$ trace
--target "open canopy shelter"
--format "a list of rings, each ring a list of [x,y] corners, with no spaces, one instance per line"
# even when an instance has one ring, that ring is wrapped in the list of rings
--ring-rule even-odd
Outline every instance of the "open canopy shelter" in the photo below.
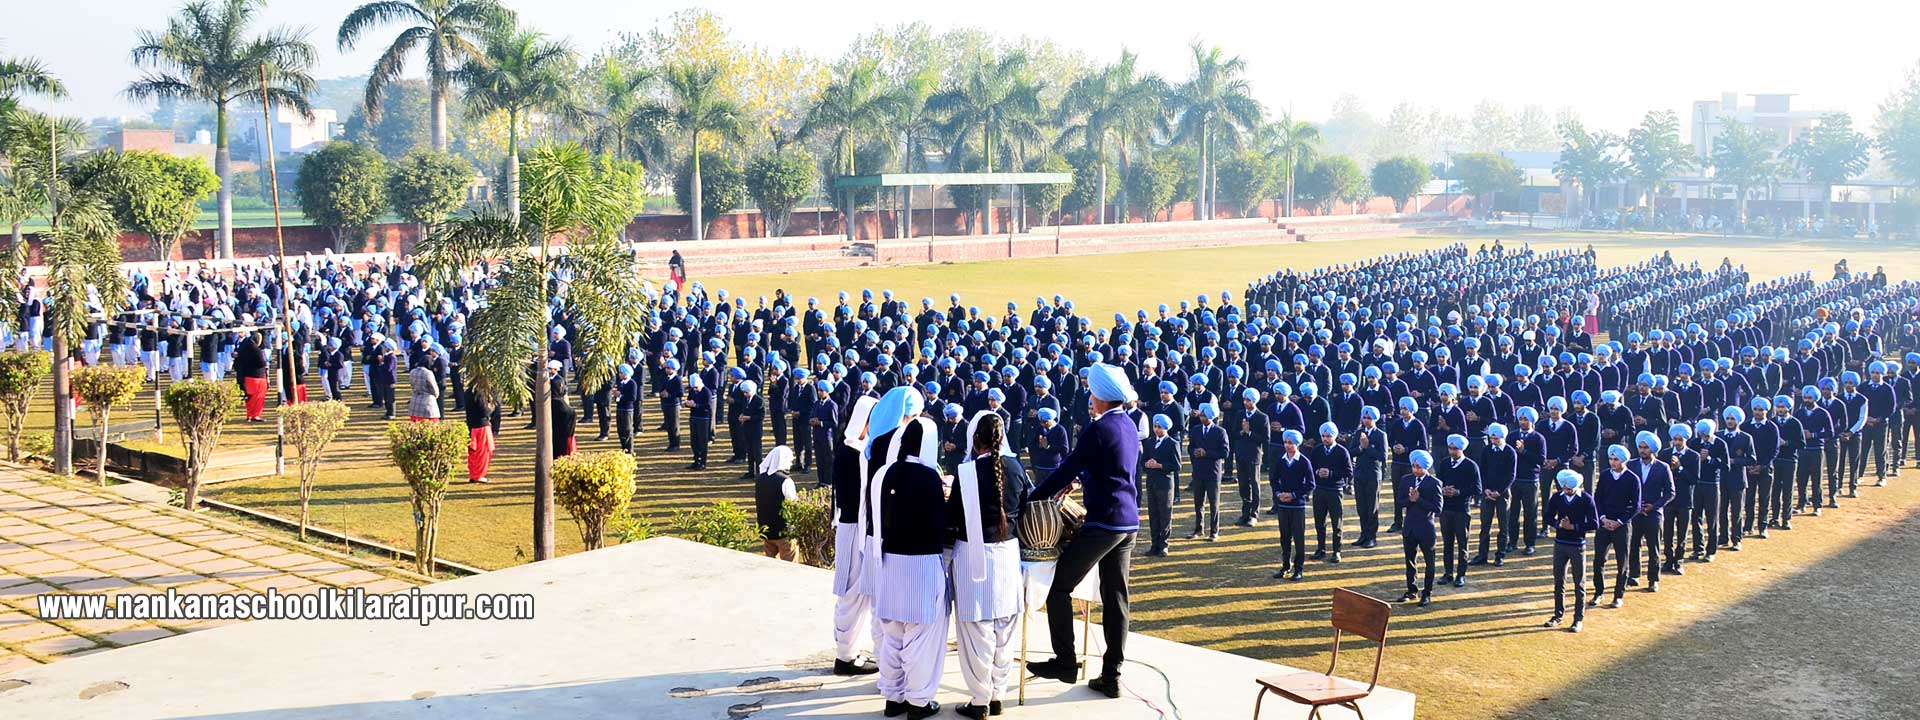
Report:
[[[1007,186],[1010,203],[1014,186],[1049,185],[1072,183],[1072,173],[1048,172],[953,172],[949,173],[887,173],[836,177],[832,186],[837,192],[862,188],[910,188],[924,186],[929,188],[929,194],[940,186]],[[911,193],[909,189],[904,237],[912,238],[912,216]],[[931,258],[932,242],[937,236],[937,206],[931,209],[936,221],[930,222],[929,251]],[[1010,254],[1012,240],[1019,223],[1009,223],[1008,234]],[[849,222],[848,239],[854,241],[856,222]],[[857,211],[850,220],[857,219]]]

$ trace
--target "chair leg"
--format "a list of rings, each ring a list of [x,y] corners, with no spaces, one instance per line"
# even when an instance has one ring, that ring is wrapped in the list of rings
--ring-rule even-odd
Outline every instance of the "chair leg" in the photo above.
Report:
[[[1352,710],[1356,713],[1360,720],[1365,720],[1365,716],[1357,701],[1350,701],[1341,704]]]
[[[1313,705],[1309,715],[1307,716],[1307,720],[1317,720],[1320,715],[1321,706],[1317,705]]]
[[[1258,691],[1256,697],[1256,706],[1254,720],[1259,720],[1262,706],[1267,689],[1263,686]]]

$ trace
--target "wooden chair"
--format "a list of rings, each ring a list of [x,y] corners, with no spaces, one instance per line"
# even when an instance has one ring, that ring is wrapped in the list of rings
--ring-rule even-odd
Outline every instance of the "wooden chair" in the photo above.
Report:
[[[1256,699],[1255,720],[1259,720],[1261,705],[1267,692],[1272,692],[1295,703],[1311,705],[1309,720],[1318,719],[1322,706],[1337,705],[1353,710],[1363,720],[1364,715],[1357,703],[1375,690],[1386,643],[1386,634],[1391,608],[1388,603],[1345,589],[1336,589],[1333,594],[1332,623],[1335,628],[1332,661],[1326,673],[1304,671],[1257,679],[1260,689]],[[1341,638],[1344,633],[1354,633],[1376,643],[1376,657],[1371,680],[1365,685],[1333,676],[1337,665]]]

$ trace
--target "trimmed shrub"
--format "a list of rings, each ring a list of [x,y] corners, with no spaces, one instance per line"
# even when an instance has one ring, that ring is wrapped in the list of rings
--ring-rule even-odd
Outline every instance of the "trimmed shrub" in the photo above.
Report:
[[[112,407],[129,403],[139,394],[145,383],[145,369],[137,367],[90,366],[77,370],[71,379],[73,390],[89,414],[99,432],[97,462],[98,479],[103,486],[106,481],[107,455],[107,437]]]
[[[51,373],[51,353],[36,350],[27,352],[0,352],[0,411],[6,414],[8,433],[8,459],[13,462],[20,462],[22,434],[32,398],[44,378]]]
[[[411,492],[416,533],[415,546],[415,570],[422,574],[431,575],[437,538],[438,521],[447,488],[456,467],[463,465],[469,437],[462,424],[438,422],[395,422],[388,425],[386,433],[392,457],[407,481]]]
[[[635,490],[635,460],[631,454],[623,451],[598,451],[577,454],[557,459],[551,469],[556,502],[573,516],[587,550],[600,549],[604,544],[604,534],[611,519],[623,516]]]
[[[836,518],[830,488],[815,488],[799,492],[796,498],[785,501],[782,507],[782,515],[788,525],[787,536],[795,545],[801,563],[817,567],[831,567],[834,560],[834,542],[836,530]]]
[[[299,533],[302,541],[307,540],[310,501],[321,458],[326,449],[344,425],[349,415],[349,407],[339,400],[281,405],[278,410],[286,442],[298,452],[301,509],[299,520]]]
[[[672,525],[674,534],[686,539],[735,550],[746,551],[756,551],[762,544],[762,530],[744,508],[730,501],[722,500],[696,510],[683,510],[676,513]]]
[[[163,395],[163,402],[178,428],[180,437],[187,452],[188,474],[182,505],[191,512],[197,510],[198,491],[201,476],[218,444],[220,436],[237,398],[236,387],[229,383],[191,379],[169,385]]]

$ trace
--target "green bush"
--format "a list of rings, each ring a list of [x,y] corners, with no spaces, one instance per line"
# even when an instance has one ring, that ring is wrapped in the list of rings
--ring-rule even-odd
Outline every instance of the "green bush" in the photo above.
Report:
[[[613,530],[613,535],[622,543],[638,542],[652,538],[656,534],[652,525],[643,518],[627,515],[620,518]]]
[[[583,544],[587,550],[599,549],[604,543],[604,534],[610,519],[624,515],[635,490],[634,476],[635,460],[630,453],[622,451],[599,451],[577,454],[557,459],[551,470],[556,502],[573,516],[581,534]]]
[[[184,506],[191,511],[197,510],[198,487],[202,473],[216,448],[222,431],[237,398],[236,387],[228,383],[192,379],[169,385],[163,396],[163,402],[178,428],[181,439],[186,450],[189,469],[184,498]]]
[[[815,488],[799,492],[797,497],[786,501],[782,507],[782,515],[788,525],[787,536],[794,544],[798,552],[800,562],[817,567],[831,567],[834,560],[834,544],[836,529],[836,518],[830,488]]]
[[[455,468],[463,465],[469,437],[462,424],[439,422],[397,422],[389,424],[386,432],[392,457],[407,481],[411,492],[416,530],[415,554],[416,572],[431,575],[437,537],[438,521],[447,488]]]
[[[50,353],[36,350],[27,352],[0,352],[0,411],[5,413],[8,425],[8,459],[17,463],[21,458],[21,446],[22,434],[31,401],[41,382],[52,370]]]
[[[19,447],[29,456],[43,458],[50,458],[53,451],[53,438],[51,433],[36,432],[23,434],[19,440]]]
[[[686,539],[735,550],[754,551],[762,545],[762,530],[743,508],[730,501],[721,500],[696,510],[683,510],[676,513],[672,525],[674,534]]]

